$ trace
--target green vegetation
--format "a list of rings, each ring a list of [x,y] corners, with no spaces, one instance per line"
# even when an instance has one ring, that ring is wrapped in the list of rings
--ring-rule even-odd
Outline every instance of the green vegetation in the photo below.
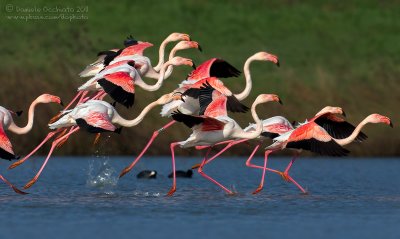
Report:
[[[281,96],[285,105],[270,104],[258,108],[260,115],[266,118],[277,114],[286,116],[290,119],[302,121],[310,117],[326,105],[342,106],[351,122],[357,123],[367,115],[376,112],[389,116],[397,127],[399,121],[400,85],[399,81],[400,69],[400,4],[388,1],[309,1],[302,3],[295,1],[237,1],[181,1],[177,0],[161,1],[68,1],[19,1],[3,0],[1,4],[1,25],[0,104],[14,110],[25,109],[25,114],[17,121],[21,124],[26,122],[27,108],[31,100],[43,92],[55,93],[68,102],[76,92],[76,88],[83,82],[77,75],[85,66],[94,60],[98,51],[119,47],[126,36],[131,34],[136,38],[154,43],[155,47],[147,50],[146,54],[155,62],[159,44],[170,32],[186,32],[203,46],[203,54],[189,49],[179,55],[193,58],[197,64],[211,57],[222,57],[241,69],[246,58],[258,51],[266,51],[280,56],[281,68],[265,63],[255,63],[251,69],[255,83],[253,93],[245,102],[249,106],[258,93],[275,93]],[[369,125],[364,131],[370,138],[362,145],[354,144],[349,147],[353,156],[400,156],[399,128],[392,129],[383,125]],[[111,136],[109,154],[120,154],[135,155],[142,148],[153,131],[169,121],[158,116],[159,110],[155,110],[139,127],[123,130],[121,135]],[[88,6],[88,13],[77,14],[87,16],[87,20],[24,20],[8,19],[6,16],[44,15],[48,13],[26,13],[16,12],[16,7],[30,8],[39,7],[70,7],[76,10],[78,6]],[[26,136],[15,136],[10,134],[16,153],[22,155],[30,151],[47,133],[46,123],[59,108],[53,104],[39,107],[36,128]],[[191,69],[180,66],[165,83],[162,91],[150,94],[138,89],[135,109],[128,111],[118,107],[122,115],[132,118],[147,104],[162,94],[172,90]],[[169,154],[168,142],[185,139],[190,131],[181,126],[176,125],[159,138],[149,154]],[[92,154],[90,146],[94,137],[85,133],[73,136],[57,154]],[[238,93],[245,85],[242,77],[237,79],[226,79],[226,84]],[[250,114],[240,115],[234,116],[244,127],[251,119]],[[193,154],[194,150],[177,152],[179,154]],[[244,145],[240,152],[249,151],[248,147]],[[14,7],[12,11],[6,7],[10,4]],[[45,146],[41,153],[49,149]]]

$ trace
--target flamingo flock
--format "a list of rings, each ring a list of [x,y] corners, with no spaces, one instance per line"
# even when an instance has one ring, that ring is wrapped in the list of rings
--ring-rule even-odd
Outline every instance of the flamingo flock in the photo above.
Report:
[[[191,40],[189,34],[179,33],[172,33],[160,44],[157,64],[153,66],[149,57],[145,56],[145,50],[154,45],[148,42],[139,41],[130,36],[124,41],[122,47],[99,52],[97,60],[87,66],[78,76],[90,79],[77,88],[77,94],[57,115],[51,118],[48,125],[51,130],[38,146],[21,159],[14,153],[12,144],[6,134],[7,130],[16,134],[26,134],[31,130],[34,124],[35,107],[39,104],[52,103],[63,104],[59,97],[48,94],[41,95],[34,100],[28,109],[28,124],[19,128],[12,119],[22,113],[12,111],[0,106],[0,158],[7,160],[17,160],[8,167],[13,169],[26,161],[47,142],[52,140],[49,152],[38,172],[23,188],[27,189],[37,182],[54,150],[64,144],[73,133],[83,130],[96,135],[94,143],[98,141],[101,134],[110,132],[119,134],[122,127],[133,127],[138,125],[154,107],[161,106],[161,116],[172,119],[164,126],[154,131],[145,147],[128,166],[121,171],[120,178],[128,173],[139,161],[160,133],[164,132],[175,123],[181,123],[193,131],[186,140],[170,142],[172,169],[172,185],[167,195],[172,196],[177,188],[175,164],[175,147],[194,148],[198,150],[207,149],[202,162],[194,166],[200,175],[214,183],[229,195],[235,193],[204,172],[205,166],[233,146],[250,141],[255,141],[256,145],[246,161],[246,166],[262,170],[261,182],[252,194],[259,193],[263,188],[266,171],[280,175],[285,181],[293,183],[303,194],[308,192],[290,176],[289,172],[302,150],[328,156],[346,156],[349,152],[344,146],[354,141],[362,142],[368,138],[361,130],[367,123],[384,123],[393,127],[391,120],[385,116],[375,113],[368,116],[356,126],[346,121],[344,110],[340,107],[325,106],[313,117],[302,123],[293,124],[283,116],[276,116],[266,119],[261,119],[262,112],[255,106],[269,102],[282,102],[277,94],[261,94],[256,97],[250,108],[242,103],[250,94],[253,87],[250,66],[253,61],[271,62],[279,67],[278,57],[267,52],[258,52],[248,58],[243,67],[245,86],[241,93],[233,93],[224,83],[223,78],[239,78],[242,72],[223,59],[213,57],[196,67],[191,59],[176,56],[177,52],[186,49],[201,49],[199,43]],[[172,76],[174,67],[185,65],[194,68],[175,90],[162,96],[149,104],[133,119],[126,119],[117,112],[115,105],[119,104],[127,108],[134,107],[135,98],[141,99],[145,97],[135,97],[135,86],[141,87],[145,91],[158,91],[163,85],[164,81]],[[295,153],[288,166],[282,171],[267,167],[270,154],[289,148]],[[250,111],[254,122],[244,129],[230,116],[228,112],[245,113]],[[255,165],[251,161],[260,147],[272,138],[272,143],[264,148],[264,165]],[[1,175],[0,179],[13,189],[16,193],[26,194]],[[171,50],[165,62],[166,45],[173,42],[178,42]],[[211,149],[217,145],[226,145],[219,151],[210,157]],[[156,80],[156,83],[147,83],[144,78]],[[103,101],[107,95],[114,103]]]

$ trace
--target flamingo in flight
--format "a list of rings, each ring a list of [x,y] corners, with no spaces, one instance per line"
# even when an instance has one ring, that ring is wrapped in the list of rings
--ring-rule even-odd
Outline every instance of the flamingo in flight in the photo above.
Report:
[[[142,57],[142,58],[138,55],[134,55],[138,57],[130,57],[130,60],[121,60],[116,62],[108,63],[106,67],[102,67],[102,72],[100,72],[90,80],[92,81],[96,81],[96,78],[101,77],[107,74],[117,73],[118,67],[125,66],[125,71],[130,71],[126,64],[131,61],[136,62],[130,66],[135,67],[141,77],[144,73],[141,67],[148,61]],[[171,51],[169,57],[169,61],[171,62],[175,56],[177,51],[182,50],[193,48],[201,49],[199,44],[194,41],[180,41]],[[80,98],[79,103],[82,103],[84,98],[88,92],[81,89],[76,95],[67,106],[64,110],[68,109],[74,102]],[[158,83],[163,83],[160,80],[161,76],[164,75],[163,79],[169,78],[172,73],[173,68],[170,64],[165,73],[162,72],[162,67],[158,75]],[[152,86],[145,83],[140,79],[142,83],[142,88],[151,88]],[[102,95],[102,91],[91,99],[95,99]],[[52,123],[60,116],[58,115],[52,118]],[[88,86],[89,82],[84,85],[80,87],[84,88]],[[98,90],[102,88],[97,85]],[[130,104],[132,104],[132,100],[129,100]],[[124,95],[130,96],[129,93]],[[92,90],[96,90],[95,86]],[[122,75],[118,73],[117,75]],[[153,87],[152,89],[157,89]]]
[[[173,185],[167,195],[172,195],[176,190],[176,183],[174,149],[177,146],[184,148],[199,146],[213,146],[218,143],[223,141],[235,139],[253,139],[259,136],[262,131],[262,123],[257,114],[255,109],[258,104],[260,104],[272,101],[280,102],[278,95],[268,94],[262,94],[258,96],[252,105],[251,110],[252,116],[257,125],[257,129],[252,132],[247,132],[243,130],[235,120],[227,116],[226,103],[227,105],[227,98],[217,91],[214,91],[212,95],[213,100],[203,116],[196,116],[186,115],[179,112],[173,113],[172,118],[177,121],[184,123],[187,127],[191,128],[193,132],[186,141],[175,142],[170,145],[172,157]],[[203,172],[204,163],[199,167],[198,171],[201,175],[217,185],[229,194],[232,194],[232,191],[228,189],[218,182]],[[206,161],[207,155],[203,161]],[[206,153],[208,154],[210,150]]]
[[[13,112],[8,110],[0,105],[0,157],[7,160],[18,159],[13,150],[12,145],[10,141],[5,132],[6,129],[14,133],[19,134],[25,134],[29,132],[33,128],[34,120],[34,115],[35,109],[38,104],[45,103],[55,103],[62,104],[60,98],[56,96],[48,94],[42,94],[34,100],[31,104],[29,108],[28,115],[28,121],[27,125],[23,127],[19,127],[15,124],[11,115]],[[21,191],[9,182],[0,174],[0,179],[6,183],[17,193],[21,194],[25,194],[25,192]],[[19,115],[18,111],[16,114]]]
[[[158,75],[155,74],[160,71],[162,66],[164,62],[165,49],[168,43],[182,40],[185,41],[190,41],[190,37],[188,34],[180,33],[171,33],[161,44],[159,50],[159,60],[156,66],[152,67],[151,62],[149,58],[143,56],[143,53],[146,48],[153,46],[154,45],[148,42],[143,42],[135,40],[131,35],[128,39],[124,41],[125,48],[118,50],[114,49],[109,51],[103,51],[98,54],[99,58],[93,63],[86,67],[79,75],[82,77],[86,77],[93,76],[100,72],[105,67],[113,61],[115,62],[123,60],[137,60],[135,59],[129,59],[135,55],[140,56],[145,58],[144,63],[140,70],[141,75],[144,76],[156,79],[158,79]]]
[[[356,127],[345,121],[341,118],[336,116],[335,114],[341,114],[342,110],[338,107],[326,107],[315,116],[315,117],[293,129],[277,137],[273,138],[274,143],[266,148],[264,165],[266,166],[267,156],[273,152],[287,148],[296,150],[295,156],[291,161],[283,173],[278,172],[285,180],[294,183],[303,193],[307,193],[288,173],[301,150],[306,150],[323,155],[334,156],[346,156],[349,152],[348,150],[342,147],[354,141],[361,142],[367,138],[365,134],[360,131],[367,123],[384,123],[393,126],[389,118],[378,114],[372,114],[367,117]],[[264,179],[265,172],[263,172],[263,176],[260,185],[255,192],[259,192],[262,188]],[[249,165],[248,166],[265,170],[267,168],[253,165]],[[250,157],[248,163],[250,164]]]
[[[309,122],[314,121],[323,128],[331,135],[339,139],[348,137],[355,128],[353,125],[334,115],[335,113],[340,114],[344,113],[342,109],[338,107],[333,107],[327,106],[315,115]],[[290,131],[294,129],[293,125],[285,118],[281,116],[275,116],[270,118],[263,120],[263,131],[258,138],[258,142],[247,161],[246,162],[246,166],[256,168],[265,168],[267,164],[268,157],[267,157],[270,152],[266,151],[264,162],[265,167],[261,167],[253,164],[251,164],[251,160],[265,139],[269,138],[272,139]],[[305,191],[288,173],[290,169],[300,153],[297,149],[294,156],[286,168],[284,172],[282,172],[272,169],[266,168],[266,170],[282,175],[282,178],[293,183],[305,194]],[[248,140],[241,140],[237,141],[224,142],[229,144],[223,148],[220,152],[213,156],[213,158],[218,156],[234,145],[244,142]],[[262,179],[259,187],[252,193],[255,194],[262,190],[265,176],[265,171],[263,171]],[[368,137],[363,133],[361,131],[355,140],[361,142]],[[256,127],[253,123],[244,129],[246,131],[254,131]],[[199,150],[206,147],[198,147]]]
[[[27,183],[24,187],[26,189],[32,186],[38,179],[52,154],[52,153],[56,146],[60,146],[70,135],[76,132],[80,129],[83,129],[90,133],[114,132],[119,133],[121,128],[117,128],[114,124],[117,124],[124,127],[133,127],[140,123],[151,109],[155,107],[169,102],[173,100],[181,98],[181,94],[174,93],[170,93],[162,96],[157,100],[147,105],[135,119],[131,120],[127,120],[120,116],[113,106],[105,101],[97,100],[90,100],[85,103],[83,103],[71,110],[65,111],[63,116],[55,122],[49,125],[49,129],[55,129],[55,131],[51,132],[47,138],[29,154],[25,157],[12,164],[9,168],[14,168],[27,160],[32,155],[47,141],[56,133],[65,128],[72,127],[70,131],[54,140],[47,156],[44,162],[35,177]]]
[[[103,90],[115,100],[128,108],[132,106],[134,102],[134,86],[136,85],[147,91],[156,91],[161,87],[165,77],[165,72],[169,66],[174,65],[174,66],[185,65],[194,66],[193,61],[189,59],[180,57],[175,57],[165,63],[161,69],[157,83],[153,85],[146,84],[141,78],[134,66],[135,62],[131,61],[125,62],[123,64],[101,72],[77,89],[80,91],[97,90],[95,91]]]
[[[207,80],[200,81],[206,78],[215,77],[220,78],[237,77],[240,75],[240,71],[224,60],[216,58],[212,58],[199,65],[193,72],[189,74],[187,79],[181,83],[179,87],[174,91],[183,92],[191,88],[198,88],[194,92],[195,96],[198,96],[198,90]],[[244,65],[244,72],[246,83],[245,89],[240,94],[233,94],[226,88],[220,89],[224,84],[217,79],[211,80],[217,83],[212,85],[219,90],[225,92],[226,95],[235,97],[231,97],[233,105],[238,107],[235,112],[242,112],[248,110],[245,106],[236,101],[235,98],[239,101],[244,100],[250,93],[252,86],[252,82],[250,68],[251,63],[255,61],[270,61],[279,66],[279,62],[278,57],[266,52],[258,52],[247,59]],[[163,116],[170,116],[172,112],[178,110],[186,114],[198,115],[200,108],[199,100],[190,96],[190,90],[189,95],[185,97],[185,101],[173,101],[163,107],[161,114]],[[130,171],[141,158],[159,134],[161,132],[173,125],[176,121],[172,120],[158,130],[154,131],[150,139],[145,147],[131,164],[121,171],[120,178]],[[196,87],[193,86],[197,83]]]

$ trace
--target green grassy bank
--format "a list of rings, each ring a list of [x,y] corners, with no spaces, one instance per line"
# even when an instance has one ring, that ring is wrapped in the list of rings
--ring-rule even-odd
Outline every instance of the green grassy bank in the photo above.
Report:
[[[190,49],[179,55],[191,58],[198,64],[211,57],[221,57],[241,69],[246,58],[258,51],[266,51],[280,56],[281,68],[267,63],[253,63],[251,70],[253,75],[254,87],[252,94],[245,102],[249,106],[258,93],[276,93],[284,100],[284,106],[270,104],[257,108],[262,119],[278,114],[302,122],[327,105],[340,106],[347,112],[349,122],[357,123],[370,113],[379,113],[392,117],[395,129],[382,125],[368,125],[364,131],[370,137],[366,143],[348,146],[354,156],[400,156],[399,130],[400,80],[400,20],[400,3],[393,1],[347,1],[343,2],[313,1],[214,1],[69,1],[21,1],[1,0],[0,53],[0,105],[16,110],[24,109],[25,113],[17,122],[21,124],[26,123],[27,107],[35,97],[44,92],[57,94],[67,103],[76,92],[76,88],[85,81],[76,75],[88,64],[93,61],[98,51],[121,46],[122,39],[131,34],[137,39],[152,42],[156,46],[145,51],[155,63],[159,43],[171,32],[186,32],[203,46],[203,54]],[[112,135],[107,144],[109,154],[136,154],[144,145],[154,130],[167,123],[168,119],[160,118],[158,108],[138,127],[123,130],[121,135]],[[35,129],[26,136],[16,136],[9,134],[17,154],[24,155],[48,133],[46,122],[61,108],[53,104],[38,107]],[[151,94],[137,88],[135,109],[127,111],[119,107],[122,115],[133,119],[144,106],[162,94],[173,90],[191,69],[180,66],[165,83],[162,90]],[[86,133],[80,133],[71,138],[56,154],[92,154],[95,148],[91,146],[94,137]],[[186,139],[190,131],[180,125],[176,125],[159,138],[148,154],[169,154],[169,141]],[[67,20],[59,19],[52,20],[16,19],[26,16],[50,16],[61,14],[60,9],[69,7],[74,10],[73,14],[84,19]],[[244,87],[244,77],[236,79],[226,79],[226,84],[236,93]],[[242,115],[232,114],[245,127],[251,120],[250,114]],[[229,152],[235,154],[249,151],[247,146]],[[179,150],[178,155],[198,154],[191,150]],[[34,12],[27,13],[27,8]],[[47,146],[40,153],[45,153]]]

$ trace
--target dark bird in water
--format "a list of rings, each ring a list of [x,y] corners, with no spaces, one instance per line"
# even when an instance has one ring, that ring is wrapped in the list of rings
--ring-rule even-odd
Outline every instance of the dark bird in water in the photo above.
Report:
[[[193,174],[193,171],[190,169],[186,171],[181,170],[177,170],[176,173],[176,177],[187,178],[191,178]],[[173,173],[170,173],[168,176],[168,178],[172,178],[173,177]]]
[[[137,178],[150,179],[155,179],[157,175],[157,171],[153,170],[145,170],[141,171],[141,172],[137,174]]]

